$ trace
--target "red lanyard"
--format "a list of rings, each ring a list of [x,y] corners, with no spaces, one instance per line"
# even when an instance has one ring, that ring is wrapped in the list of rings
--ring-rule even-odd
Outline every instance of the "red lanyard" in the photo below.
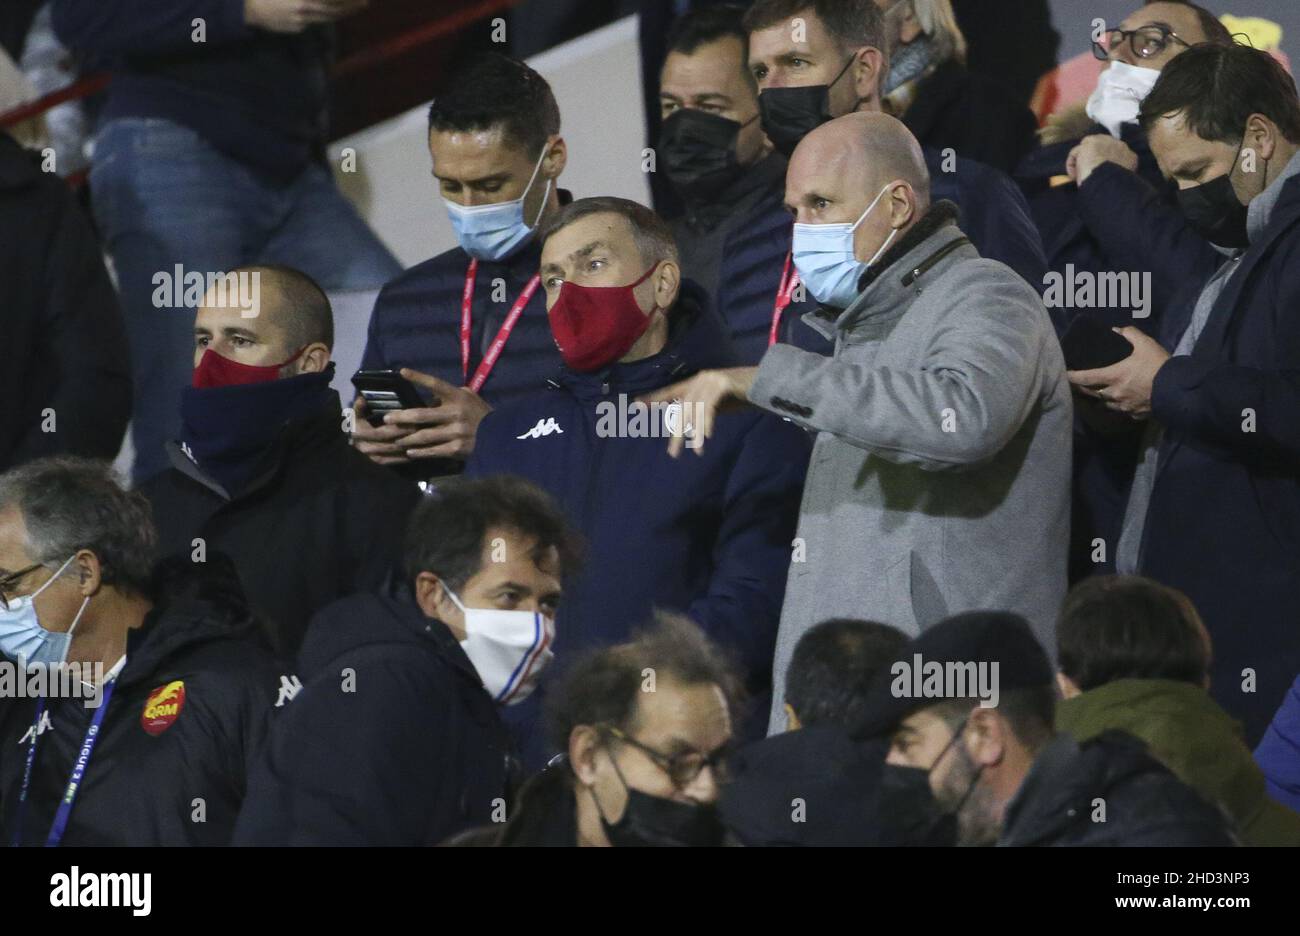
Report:
[[[799,283],[799,275],[797,270],[791,270],[792,260],[792,252],[788,251],[786,256],[775,302],[769,335],[769,347],[777,343],[783,314],[785,310],[792,301],[793,292]]]
[[[520,316],[533,295],[540,281],[539,274],[534,274],[526,284],[518,298],[513,305],[475,372],[472,379],[465,384],[472,392],[478,393],[488,378]],[[476,282],[477,262],[477,258],[470,260],[462,295],[462,311],[459,331],[463,381],[468,379],[472,325],[472,303]]]

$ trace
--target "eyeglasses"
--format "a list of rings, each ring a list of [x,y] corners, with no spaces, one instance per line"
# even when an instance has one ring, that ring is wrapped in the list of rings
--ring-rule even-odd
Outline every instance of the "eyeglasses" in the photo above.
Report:
[[[1147,25],[1134,30],[1110,29],[1104,35],[1104,42],[1092,41],[1093,55],[1099,60],[1108,61],[1112,53],[1127,39],[1134,55],[1142,59],[1148,59],[1158,55],[1165,50],[1172,40],[1187,48],[1191,46],[1166,25]]]
[[[668,775],[675,787],[680,790],[693,783],[706,767],[712,770],[716,779],[726,780],[726,760],[730,756],[732,747],[728,742],[708,755],[695,751],[669,756],[646,745],[613,726],[605,726],[604,731],[643,752]]]
[[[11,597],[18,597],[11,594],[25,576],[42,567],[42,564],[38,563],[19,571],[14,572],[0,578],[0,600],[6,608],[10,602]]]

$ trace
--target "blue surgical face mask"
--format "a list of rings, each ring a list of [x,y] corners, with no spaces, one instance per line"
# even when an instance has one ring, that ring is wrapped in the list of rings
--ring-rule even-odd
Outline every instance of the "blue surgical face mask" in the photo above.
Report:
[[[66,661],[73,633],[90,599],[86,597],[67,632],[52,632],[40,625],[33,600],[59,577],[73,560],[73,555],[37,591],[29,595],[12,598],[7,606],[0,606],[0,652],[16,661],[28,663],[58,664]]]
[[[519,198],[505,202],[468,207],[445,201],[450,220],[460,245],[468,254],[480,260],[494,261],[506,258],[531,237],[545,209],[552,182],[549,178],[541,206],[531,225],[526,224],[524,218],[524,201],[536,178],[548,148],[544,147],[524,192]]]
[[[792,258],[801,279],[816,299],[824,305],[840,308],[850,306],[857,294],[857,284],[862,275],[888,248],[898,231],[894,228],[872,258],[864,264],[855,258],[853,233],[895,183],[889,182],[854,223],[812,224],[793,224]]]

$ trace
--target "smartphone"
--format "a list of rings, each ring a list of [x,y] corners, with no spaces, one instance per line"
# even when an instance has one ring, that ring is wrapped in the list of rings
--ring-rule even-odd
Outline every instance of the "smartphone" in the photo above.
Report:
[[[423,407],[427,405],[414,385],[394,370],[363,370],[357,372],[351,380],[367,405],[367,421],[374,427],[382,426],[385,413],[402,409]]]
[[[1067,369],[1075,371],[1103,368],[1115,364],[1131,355],[1133,347],[1124,337],[1085,313],[1079,313],[1071,320],[1060,340]]]

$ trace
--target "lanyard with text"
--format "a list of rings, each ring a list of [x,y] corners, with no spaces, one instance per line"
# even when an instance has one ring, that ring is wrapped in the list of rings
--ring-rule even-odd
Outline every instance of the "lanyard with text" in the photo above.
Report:
[[[475,393],[479,392],[492,370],[521,314],[533,295],[540,281],[539,275],[534,274],[527,283],[518,297],[471,379],[468,372],[469,368],[472,321],[472,302],[475,288],[478,260],[472,259],[468,267],[462,297],[462,312],[459,332],[462,368],[462,380],[469,380],[465,385]]]
[[[797,269],[792,271],[792,252],[788,251],[785,260],[775,302],[769,335],[769,347],[776,344],[778,340],[782,316],[785,310],[792,301],[793,292],[799,283],[799,275]]]
[[[55,814],[45,845],[49,847],[58,846],[64,836],[75,799],[83,779],[99,734],[116,682],[115,678],[107,681],[103,687],[102,698],[80,747],[66,788]],[[15,847],[21,843],[22,823],[30,787],[31,776],[38,743],[40,726],[45,710],[46,699],[42,697],[38,703],[19,796],[14,838],[12,843]]]

